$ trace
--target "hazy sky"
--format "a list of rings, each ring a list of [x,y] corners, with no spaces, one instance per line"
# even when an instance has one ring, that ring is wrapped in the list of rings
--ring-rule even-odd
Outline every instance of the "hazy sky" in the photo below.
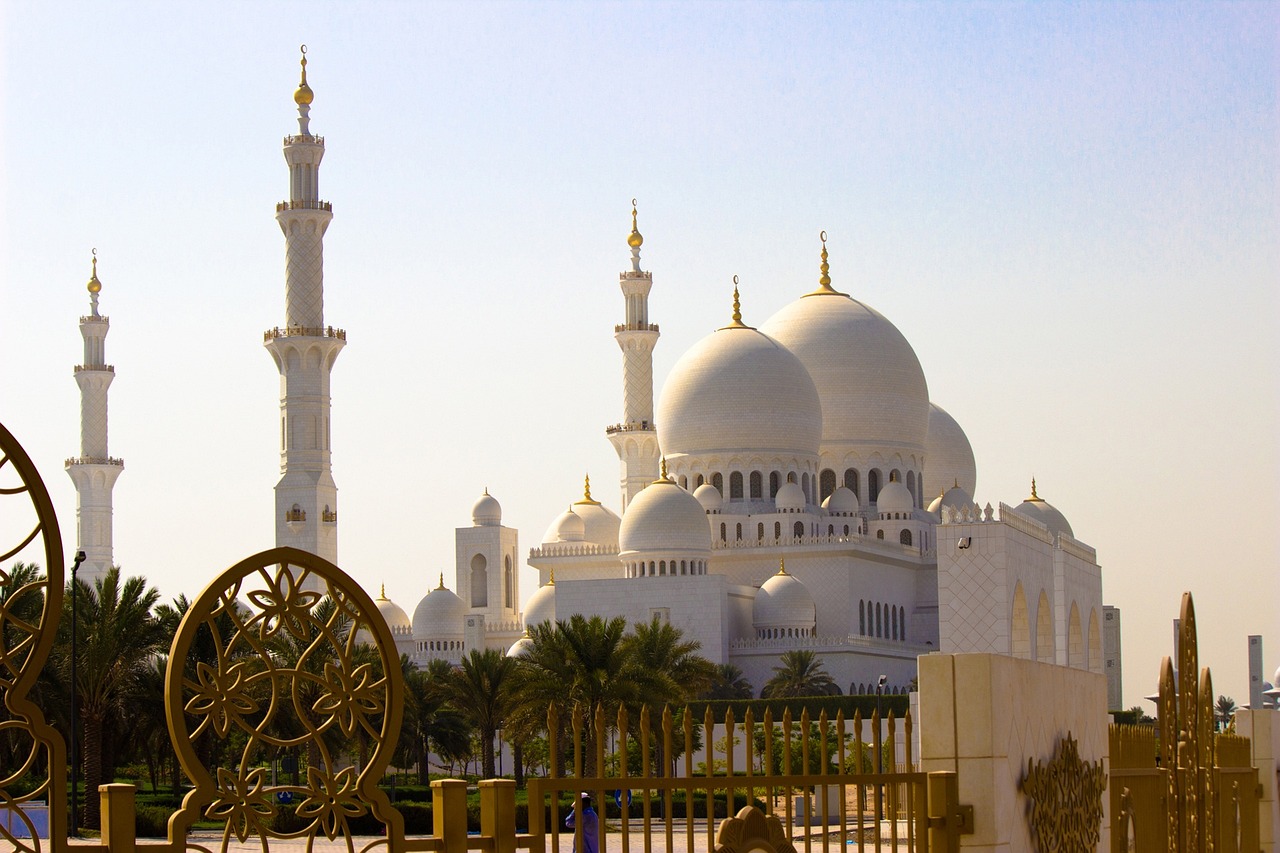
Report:
[[[380,585],[410,613],[441,572],[453,587],[453,532],[487,486],[528,550],[592,475],[595,496],[618,510],[617,459],[602,430],[621,417],[621,359],[611,328],[625,316],[616,274],[627,266],[630,199],[638,196],[653,319],[663,330],[654,361],[659,385],[681,353],[729,318],[732,275],[741,277],[744,319],[754,326],[816,284],[820,229],[828,232],[834,285],[879,309],[913,342],[934,399],[965,427],[978,458],[978,501],[1018,503],[1032,478],[1100,556],[1106,601],[1122,608],[1126,705],[1153,691],[1183,589],[1196,593],[1202,651],[1219,692],[1247,702],[1246,635],[1263,633],[1268,671],[1280,664],[1280,590],[1276,528],[1280,370],[1277,226],[1277,7],[1273,3],[1129,4],[124,3],[0,5],[1,418],[33,455],[54,497],[69,552],[75,547],[75,494],[61,462],[79,453],[78,317],[86,312],[90,249],[98,248],[102,311],[111,317],[111,452],[127,462],[115,491],[115,559],[171,596],[193,595],[231,562],[273,545],[279,379],[260,333],[284,321],[283,239],[272,215],[288,186],[280,139],[295,130],[298,44],[309,44],[313,130],[327,137],[320,191],[335,207],[326,242],[326,321],[349,332],[333,375],[333,468],[340,491],[339,563],[371,590]],[[533,593],[536,573],[524,570],[521,596]]]

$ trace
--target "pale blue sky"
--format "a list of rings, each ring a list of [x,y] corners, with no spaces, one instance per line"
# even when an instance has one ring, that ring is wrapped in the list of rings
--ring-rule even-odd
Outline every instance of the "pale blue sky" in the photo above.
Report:
[[[1275,498],[1278,472],[1277,13],[1274,4],[602,4],[293,3],[0,5],[3,260],[0,416],[41,465],[72,548],[75,494],[60,462],[78,452],[77,317],[86,310],[89,249],[99,248],[103,311],[112,318],[111,452],[127,460],[116,490],[116,559],[172,595],[189,594],[233,561],[272,544],[278,379],[260,332],[283,321],[283,241],[272,215],[288,186],[279,140],[293,129],[298,43],[309,43],[314,129],[328,141],[320,187],[336,211],[326,242],[326,321],[349,330],[334,376],[333,466],[341,494],[340,563],[371,589],[381,583],[410,612],[441,570],[453,585],[453,531],[487,485],[528,549],[592,474],[596,496],[617,509],[617,461],[602,429],[621,417],[620,360],[611,327],[623,317],[615,275],[626,266],[629,199],[639,197],[645,267],[655,274],[650,316],[663,327],[654,365],[659,384],[680,353],[727,319],[732,275],[741,276],[745,319],[756,326],[815,283],[819,230],[827,229],[835,285],[876,307],[904,331],[924,365],[932,398],[958,418],[976,448],[980,502],[1020,502],[1031,478],[1099,553],[1107,601],[1123,608],[1126,705],[1152,691],[1183,589],[1196,592],[1203,651],[1220,691],[1247,700],[1245,635],[1264,633],[1268,670],[1280,664]]]

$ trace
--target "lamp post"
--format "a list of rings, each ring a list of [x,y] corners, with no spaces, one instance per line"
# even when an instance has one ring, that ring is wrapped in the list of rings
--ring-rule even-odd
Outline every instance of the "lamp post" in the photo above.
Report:
[[[78,836],[78,789],[79,767],[77,745],[78,741],[77,734],[78,723],[77,710],[77,630],[78,616],[77,571],[86,558],[84,550],[78,550],[75,555],[71,571],[72,598],[71,657],[70,746],[72,769],[72,791],[70,836]]]
[[[882,733],[883,721],[881,709],[881,698],[887,679],[887,674],[880,674],[876,689],[876,708],[877,728],[875,734],[876,741],[883,744]],[[883,783],[876,785],[876,816],[877,838],[879,837],[880,823],[883,817]],[[877,767],[874,772],[880,773],[883,768]]]

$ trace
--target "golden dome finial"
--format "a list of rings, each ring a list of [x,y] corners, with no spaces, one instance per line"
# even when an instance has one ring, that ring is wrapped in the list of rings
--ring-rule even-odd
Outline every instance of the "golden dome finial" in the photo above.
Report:
[[[788,574],[785,568],[785,558],[780,558],[780,565],[778,573],[780,575],[786,575]]]
[[[313,102],[314,94],[307,82],[306,75],[307,58],[306,60],[307,46],[304,44],[300,46],[301,58],[300,62],[301,68],[301,74],[300,83],[294,94],[295,103],[300,106],[308,106]]]
[[[555,585],[555,574],[554,567],[552,567],[549,574],[548,585],[553,586]]]
[[[1029,501],[1039,501],[1043,500],[1038,497],[1035,477],[1033,476],[1031,480],[1031,494],[1029,498],[1026,499]]]
[[[733,276],[734,289],[733,296],[733,312],[730,324],[722,329],[738,329],[736,328],[748,329],[753,328],[745,325],[742,321],[739,288],[739,277],[736,275]]]
[[[378,600],[382,601],[387,600],[385,593],[385,583],[381,583],[380,595]]]
[[[92,271],[91,278],[87,284],[87,290],[92,294],[96,294],[100,292],[102,286],[100,281],[97,276],[96,269],[97,260],[96,255],[96,248],[92,248]]]
[[[598,505],[601,503],[593,499],[590,490],[590,483],[589,474],[584,475],[584,495],[582,500],[576,502],[576,505]]]
[[[826,232],[824,230],[820,232],[820,239],[822,243],[820,271],[821,273],[819,281],[820,286],[824,288],[830,288],[831,280],[829,273],[828,254],[826,246]]]
[[[667,463],[666,463],[665,455],[661,457],[660,466],[660,479],[665,481],[669,480]]]
[[[443,581],[443,573],[441,572],[439,576],[439,584],[437,588],[441,590],[445,589]]]
[[[639,249],[643,243],[643,237],[638,230],[637,223],[637,201],[634,197],[632,200],[632,228],[627,240],[628,245],[633,249]]]

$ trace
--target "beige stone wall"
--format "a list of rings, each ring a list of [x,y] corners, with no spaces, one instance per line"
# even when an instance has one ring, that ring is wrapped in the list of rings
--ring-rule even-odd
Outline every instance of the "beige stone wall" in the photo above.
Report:
[[[1258,771],[1263,790],[1260,806],[1260,847],[1263,853],[1272,853],[1280,848],[1280,798],[1278,792],[1280,765],[1280,711],[1259,709],[1238,711],[1236,717],[1236,733],[1251,739],[1253,765]]]
[[[1027,798],[1018,790],[1029,760],[1051,761],[1058,741],[1069,733],[1077,740],[1081,758],[1090,762],[1101,760],[1108,771],[1108,723],[1105,677],[1082,670],[999,655],[979,654],[938,654],[919,657],[919,718],[921,771],[953,770],[958,773],[960,802],[975,807],[975,833],[962,838],[963,850],[1032,853]],[[1108,849],[1107,820],[1104,813],[1099,851]]]

